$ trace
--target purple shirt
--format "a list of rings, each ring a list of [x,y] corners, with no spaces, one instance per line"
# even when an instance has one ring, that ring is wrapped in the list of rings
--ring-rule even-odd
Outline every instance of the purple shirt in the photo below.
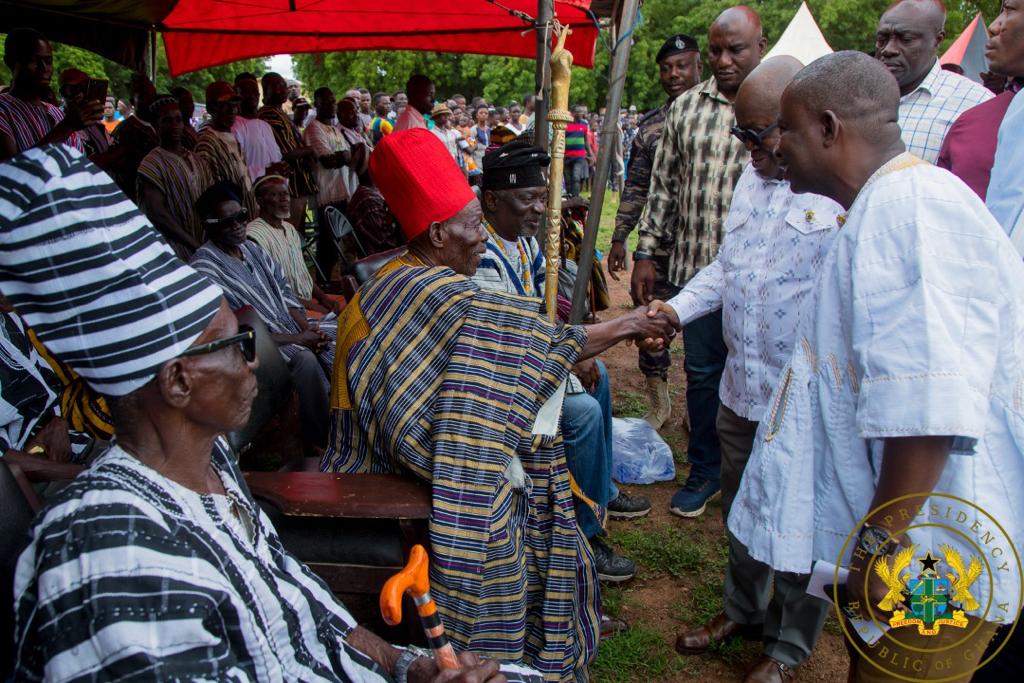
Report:
[[[1015,94],[1009,90],[964,112],[952,125],[943,142],[936,165],[951,171],[967,184],[981,199],[985,199],[995,155],[999,127]]]

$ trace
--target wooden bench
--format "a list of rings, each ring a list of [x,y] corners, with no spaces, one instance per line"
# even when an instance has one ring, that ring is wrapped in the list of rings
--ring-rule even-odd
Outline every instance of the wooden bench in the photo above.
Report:
[[[335,593],[378,593],[386,580],[403,566],[411,546],[417,543],[427,545],[427,524],[431,511],[431,494],[429,485],[404,476],[389,474],[344,474],[313,472],[248,472],[245,476],[251,491],[271,517],[285,546],[322,578]]]

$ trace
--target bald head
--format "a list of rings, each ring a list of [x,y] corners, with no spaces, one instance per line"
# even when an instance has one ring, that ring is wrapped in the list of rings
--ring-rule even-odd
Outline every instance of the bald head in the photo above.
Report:
[[[711,67],[718,88],[727,98],[732,99],[736,94],[744,78],[759,64],[767,45],[763,33],[760,16],[752,8],[741,5],[727,9],[721,13],[709,29],[709,43],[708,54]]]
[[[880,19],[876,33],[876,48],[875,55],[895,77],[903,95],[909,94],[919,86],[935,63],[937,50],[945,35],[944,29],[946,14],[945,6],[938,0],[901,0],[888,8]]]
[[[795,191],[824,194],[847,206],[870,174],[882,164],[874,162],[880,158],[888,159],[903,150],[898,123],[899,90],[892,76],[877,60],[857,51],[842,51],[818,59],[798,73],[783,93],[779,122],[782,130],[777,152]]]
[[[756,112],[774,120],[778,117],[782,94],[793,79],[805,66],[794,57],[784,55],[775,57],[763,62],[750,73],[740,86],[734,105],[738,122]]]
[[[848,127],[852,127],[870,137],[873,131],[880,133],[886,122],[897,122],[900,97],[896,84],[889,72],[877,61],[858,51],[842,51],[817,59],[798,73],[785,91],[785,98],[797,102],[813,117],[821,116],[825,111],[831,111]],[[899,136],[898,128],[894,133]]]
[[[781,99],[783,92],[794,76],[802,69],[803,65],[793,57],[779,56],[762,63],[749,74],[740,87],[734,104],[737,126],[742,132],[733,133],[739,137],[750,154],[751,164],[758,175],[770,179],[781,178],[781,170],[773,151],[780,137],[777,128]]]

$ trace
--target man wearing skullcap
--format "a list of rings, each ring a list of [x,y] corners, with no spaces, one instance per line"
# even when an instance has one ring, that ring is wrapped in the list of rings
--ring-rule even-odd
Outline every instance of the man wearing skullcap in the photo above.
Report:
[[[1024,419],[1018,405],[1024,380],[1024,289],[1024,264],[1005,233],[975,193],[959,179],[907,152],[898,122],[902,106],[899,86],[882,64],[861,52],[843,51],[820,58],[799,72],[783,93],[776,153],[794,192],[828,196],[847,210],[847,218],[825,257],[793,353],[782,372],[757,433],[745,474],[728,518],[728,528],[754,558],[782,571],[808,573],[816,560],[849,569],[839,606],[846,614],[892,626],[872,644],[873,627],[846,627],[851,646],[857,650],[850,681],[969,680],[997,627],[1017,620],[1022,598],[1019,560],[1003,558],[1004,549],[1024,544],[1024,512],[1018,496],[1024,484]],[[951,588],[939,603],[958,625],[918,630],[913,619],[934,616],[927,600],[943,590]],[[912,621],[901,627],[900,614]]]
[[[343,301],[324,292],[313,281],[303,255],[301,238],[297,230],[288,222],[290,203],[287,178],[271,174],[257,180],[255,186],[255,194],[261,213],[247,225],[247,238],[257,243],[281,266],[289,284],[310,318],[321,318],[324,314],[339,312]]]
[[[684,33],[668,37],[656,56],[660,83],[668,98],[665,104],[649,112],[639,121],[629,152],[629,162],[608,258],[608,273],[617,280],[616,272],[625,270],[626,251],[625,244],[639,220],[647,198],[656,151],[670,105],[683,93],[698,83],[701,72],[700,50],[696,40]],[[639,349],[639,369],[645,375],[649,409],[644,418],[657,429],[661,428],[671,415],[671,400],[668,389],[667,373],[672,361],[667,352],[651,354]],[[667,281],[668,250],[662,247],[654,253],[659,276],[655,285],[655,296],[666,299],[670,298],[679,290]]]
[[[252,180],[246,155],[233,130],[236,118],[239,114],[241,99],[231,84],[224,81],[216,81],[207,86],[206,93],[207,110],[212,117],[209,124],[201,133],[195,150],[197,155],[206,162],[210,175],[211,183],[223,181],[231,183],[238,187],[243,205],[252,217],[256,215],[258,210],[252,190]]]
[[[246,424],[256,391],[253,331],[241,330],[217,287],[175,258],[127,198],[78,152],[50,145],[0,164],[0,214],[6,227],[0,236],[0,285],[41,339],[112,403],[116,434],[114,445],[62,491],[35,520],[29,545],[19,560],[15,582],[16,680],[100,679],[369,681],[437,679],[433,661],[391,646],[359,626],[323,582],[284,549],[272,525],[251,496],[222,435]],[[496,681],[498,664],[463,654],[465,677]],[[540,679],[526,670],[504,667],[508,680]]]
[[[178,101],[170,95],[160,95],[150,106],[152,117],[156,124],[161,144],[146,155],[139,166],[137,181],[138,205],[180,258],[186,262],[205,240],[205,234],[194,206],[199,197],[212,182],[206,161],[184,147],[184,123]]]
[[[487,154],[484,159],[481,201],[487,233],[486,252],[472,280],[482,288],[543,299],[546,262],[536,236],[547,213],[547,180],[542,172],[549,164],[549,156],[542,149],[525,142],[513,142]],[[612,420],[610,383],[604,364],[594,358],[577,363],[569,376],[561,424],[568,466],[581,495],[576,498],[577,520],[594,553],[598,576],[605,581],[618,582],[633,578],[636,568],[632,561],[615,553],[602,539],[602,519],[605,514],[614,518],[633,518],[647,515],[651,503],[644,497],[621,494],[612,481]]]
[[[238,188],[228,183],[220,182],[208,189],[197,201],[197,209],[208,239],[192,258],[191,265],[219,285],[233,311],[250,305],[266,325],[287,364],[299,397],[299,410],[305,444],[323,448],[326,444],[329,412],[327,405],[329,389],[328,375],[333,365],[335,325],[326,323],[323,327],[311,323],[288,281],[280,264],[255,242],[247,240],[247,226],[251,217],[238,201]]]
[[[590,550],[577,525],[558,422],[565,381],[573,364],[626,339],[666,338],[674,331],[661,320],[642,311],[588,328],[552,325],[541,312],[538,299],[482,290],[470,279],[486,251],[480,204],[442,143],[429,130],[411,129],[386,136],[370,157],[370,172],[410,241],[408,252],[381,269],[343,310],[332,391],[337,434],[324,459],[324,468],[342,471],[407,472],[432,484],[433,506],[430,524],[432,591],[450,637],[462,647],[507,661],[521,661],[541,671],[549,681],[581,680],[597,646],[597,579]]]

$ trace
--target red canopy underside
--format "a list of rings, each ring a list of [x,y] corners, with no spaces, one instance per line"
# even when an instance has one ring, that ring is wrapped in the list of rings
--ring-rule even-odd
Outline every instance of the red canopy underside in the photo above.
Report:
[[[161,24],[171,76],[241,59],[288,53],[364,50],[412,50],[469,53],[534,58],[536,50],[535,34],[530,23],[485,0],[463,0],[457,3],[438,3],[419,0],[216,0],[180,0]],[[566,43],[577,65],[592,68],[597,30],[585,10],[590,4],[590,0],[556,0],[555,9],[557,20],[574,28]],[[535,16],[537,0],[500,0],[501,6]]]

